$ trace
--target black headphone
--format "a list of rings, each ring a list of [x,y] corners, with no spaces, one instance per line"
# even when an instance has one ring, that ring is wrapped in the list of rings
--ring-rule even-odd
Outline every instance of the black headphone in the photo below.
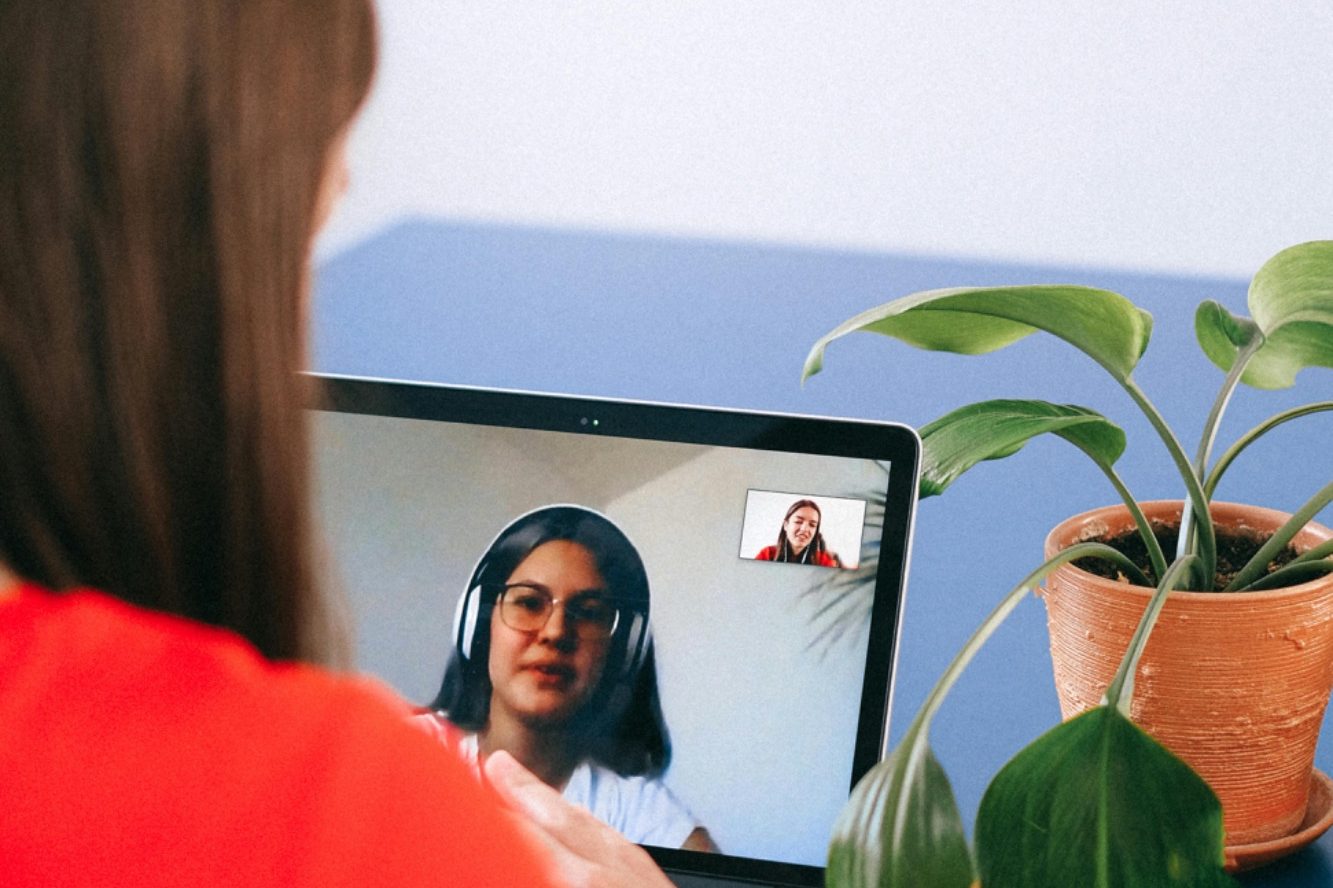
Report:
[[[488,639],[495,602],[494,597],[486,594],[485,587],[501,583],[508,577],[495,577],[494,553],[501,540],[513,541],[529,551],[542,543],[548,527],[542,520],[554,516],[570,519],[592,519],[606,524],[620,536],[638,561],[643,563],[637,549],[624,531],[606,515],[586,507],[570,504],[542,506],[517,517],[507,525],[493,538],[474,568],[466,588],[456,607],[454,623],[455,648],[462,661],[469,665],[480,652],[478,639]],[[612,678],[619,684],[629,685],[638,673],[651,643],[651,630],[648,619],[649,603],[646,598],[622,609],[620,619],[611,638],[608,661],[620,663],[619,672]]]

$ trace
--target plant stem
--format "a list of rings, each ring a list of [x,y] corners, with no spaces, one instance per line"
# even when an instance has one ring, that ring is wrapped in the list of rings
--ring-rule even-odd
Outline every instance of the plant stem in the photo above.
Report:
[[[1201,435],[1194,463],[1194,473],[1197,478],[1205,477],[1211,452],[1214,445],[1223,414],[1248,363],[1264,342],[1264,337],[1255,329],[1255,333],[1239,350],[1212,406]],[[1194,549],[1195,527],[1186,514],[1182,514],[1182,521],[1178,538],[1177,558]]]
[[[1318,412],[1333,411],[1333,401],[1323,401],[1300,406],[1275,415],[1249,431],[1235,442],[1222,455],[1209,473],[1204,485],[1205,494],[1211,499],[1223,474],[1242,451],[1257,439],[1272,429],[1289,421]]]
[[[1333,539],[1325,541],[1314,547],[1299,555],[1290,562],[1289,565],[1302,564],[1311,561],[1323,559],[1333,555]]]
[[[909,733],[930,722],[946,696],[977,652],[1031,588],[1029,582],[1034,582],[1030,577],[1021,584],[1012,589],[1001,602],[985,619],[955,656],[930,692],[909,729]]]
[[[1333,500],[1333,482],[1329,482],[1282,526],[1267,541],[1251,559],[1235,576],[1223,591],[1232,591],[1243,590],[1262,575],[1268,564],[1315,515]]]
[[[1162,416],[1131,377],[1122,380],[1122,385],[1151,423],[1166,447],[1184,482],[1193,513],[1198,522],[1200,533],[1198,540],[1200,564],[1197,573],[1201,587],[1208,585],[1216,571],[1216,541],[1214,528],[1208,506],[1209,502],[1201,483],[1178,440]],[[1191,509],[1182,509],[1181,532],[1182,538],[1187,528]]]
[[[1113,468],[1098,461],[1097,462],[1119,494],[1131,515],[1144,542],[1156,577],[1163,576],[1167,568],[1165,555],[1151,526],[1138,503]]]
[[[1106,703],[1119,709],[1122,714],[1129,720],[1137,667],[1148,639],[1170,591],[1174,589],[1180,576],[1194,567],[1199,558],[1194,555],[1186,555],[1173,562],[1166,572],[1148,604],[1118,669],[1106,692]]]
[[[1258,591],[1281,588],[1298,585],[1333,573],[1333,560],[1326,559],[1300,562],[1294,561],[1275,571],[1260,578],[1249,585],[1244,591]]]
[[[924,728],[934,716],[939,707],[970,661],[1023,597],[1055,569],[1062,565],[1083,557],[1100,557],[1117,563],[1136,583],[1151,585],[1134,563],[1118,550],[1102,543],[1086,542],[1073,545],[1059,552],[1032,572],[1013,588],[974,632],[955,656],[927,697],[908,730],[906,736]]]

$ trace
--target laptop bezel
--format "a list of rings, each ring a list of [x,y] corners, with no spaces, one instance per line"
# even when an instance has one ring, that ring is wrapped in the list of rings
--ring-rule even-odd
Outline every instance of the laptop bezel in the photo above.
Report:
[[[885,509],[848,794],[859,779],[885,754],[920,470],[920,441],[914,429],[899,423],[501,389],[316,373],[309,373],[308,407],[312,410],[431,421],[569,432],[598,437],[616,437],[889,461]],[[645,849],[667,872],[779,886],[822,886],[824,867],[722,854],[714,855],[645,845]]]

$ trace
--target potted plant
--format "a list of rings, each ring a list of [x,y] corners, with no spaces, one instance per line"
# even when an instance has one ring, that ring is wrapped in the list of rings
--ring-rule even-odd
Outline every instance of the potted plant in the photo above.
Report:
[[[1227,885],[1224,850],[1224,825],[1244,843],[1279,835],[1303,812],[1312,774],[1313,746],[1333,679],[1333,618],[1333,548],[1333,533],[1311,521],[1333,498],[1333,478],[1314,478],[1318,491],[1293,515],[1212,501],[1219,479],[1257,438],[1288,421],[1333,408],[1326,400],[1281,412],[1239,438],[1214,460],[1217,434],[1225,407],[1240,382],[1259,389],[1288,388],[1304,367],[1333,367],[1333,241],[1317,241],[1285,249],[1265,263],[1250,283],[1247,318],[1210,300],[1197,306],[1195,337],[1225,377],[1192,457],[1132,375],[1151,337],[1152,317],[1116,292],[1080,286],[1050,285],[945,289],[912,293],[851,318],[814,343],[803,376],[819,373],[827,344],[853,331],[877,332],[923,349],[985,354],[1043,330],[1088,355],[1117,381],[1155,430],[1182,482],[1182,500],[1145,502],[1134,498],[1115,469],[1127,441],[1120,427],[1090,408],[1031,400],[992,400],[960,407],[923,427],[922,498],[937,495],[977,463],[1013,455],[1037,434],[1054,434],[1088,454],[1119,496],[1120,505],[1073,518],[1049,534],[1046,560],[1009,592],[954,658],[897,746],[855,789],[830,844],[828,884],[967,888],[979,877],[984,888],[1039,885]],[[948,779],[929,747],[929,726],[944,697],[972,657],[1023,596],[1044,584],[1063,722],[1017,754],[992,780],[977,812],[974,853],[966,839]],[[1282,761],[1259,758],[1260,783],[1282,785],[1256,806],[1254,776],[1227,784],[1241,766],[1229,754],[1281,749]],[[1271,703],[1299,672],[1314,679],[1301,702],[1245,710],[1250,697]],[[1214,684],[1170,694],[1191,673],[1204,673]],[[1297,623],[1284,625],[1263,611],[1274,603]],[[1216,669],[1219,649],[1240,665]],[[1237,640],[1259,632],[1253,655]],[[1328,472],[1328,461],[1314,459],[1317,472]]]

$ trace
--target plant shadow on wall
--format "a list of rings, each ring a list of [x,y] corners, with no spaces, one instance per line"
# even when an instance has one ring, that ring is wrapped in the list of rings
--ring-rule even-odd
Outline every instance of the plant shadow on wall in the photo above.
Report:
[[[960,475],[982,462],[1014,455],[1035,435],[1054,434],[1092,458],[1122,503],[1067,521],[1047,538],[1047,559],[1007,593],[948,666],[895,749],[857,785],[833,833],[826,876],[828,885],[939,888],[1046,886],[1234,886],[1228,871],[1258,862],[1251,852],[1300,829],[1311,787],[1314,750],[1333,671],[1333,532],[1311,520],[1333,500],[1333,479],[1316,477],[1317,492],[1294,515],[1213,502],[1219,479],[1257,438],[1302,416],[1333,410],[1333,401],[1319,401],[1281,412],[1244,434],[1214,459],[1218,428],[1230,397],[1241,383],[1257,389],[1290,388],[1303,368],[1333,368],[1333,241],[1317,241],[1286,248],[1261,266],[1248,288],[1249,317],[1234,315],[1214,300],[1196,307],[1195,338],[1224,377],[1192,457],[1132,375],[1149,342],[1153,318],[1119,293],[1089,287],[1054,285],[943,289],[914,293],[859,314],[818,340],[806,360],[805,378],[820,371],[827,344],[853,331],[875,332],[923,349],[974,355],[995,351],[1040,330],[1078,348],[1110,374],[1151,424],[1183,484],[1183,500],[1147,503],[1133,497],[1115,467],[1127,445],[1122,428],[1090,408],[1032,400],[991,400],[956,409],[923,427],[922,498],[940,494]],[[1040,591],[1047,607],[1063,722],[1022,750],[994,776],[980,803],[972,847],[966,838],[951,786],[928,741],[932,718],[974,654],[1029,591]],[[1303,697],[1275,702],[1297,672],[1314,676],[1313,688],[1291,688]],[[1297,624],[1282,630],[1272,608],[1297,613]],[[1328,473],[1328,460],[1315,458],[1316,473]],[[1079,613],[1092,618],[1095,630],[1075,621]],[[1197,675],[1178,698],[1170,690]]]
[[[881,462],[878,467],[884,471],[885,482],[864,490],[846,491],[839,496],[866,502],[866,509],[863,528],[863,538],[858,567],[853,570],[813,570],[814,581],[800,593],[803,604],[810,608],[808,623],[812,633],[806,648],[822,658],[847,645],[862,639],[869,630],[875,580],[878,570],[886,507],[887,479],[892,467]]]

